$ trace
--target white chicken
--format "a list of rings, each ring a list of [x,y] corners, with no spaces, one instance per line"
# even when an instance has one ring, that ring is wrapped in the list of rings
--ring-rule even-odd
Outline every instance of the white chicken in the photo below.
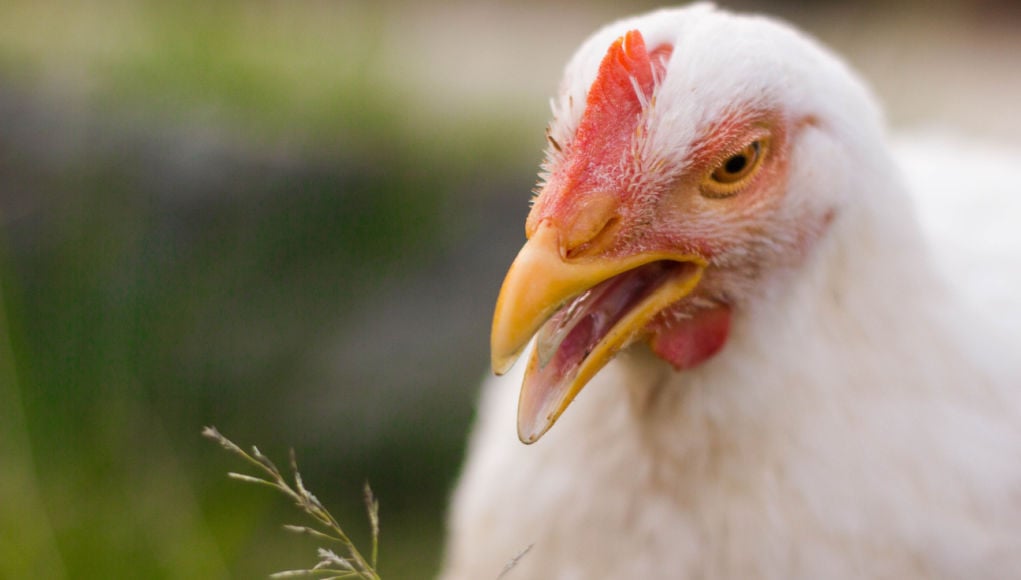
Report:
[[[463,477],[454,496],[443,579],[451,580],[496,578],[519,579],[676,578],[1006,578],[1021,575],[1021,301],[1021,232],[1016,167],[998,167],[996,156],[953,157],[932,141],[909,148],[907,174],[917,187],[913,194],[884,134],[881,116],[867,89],[840,60],[808,38],[775,20],[732,14],[702,4],[621,20],[595,33],[571,59],[554,108],[547,162],[526,228],[527,242],[507,274],[493,321],[493,363],[504,372],[535,334],[527,364],[485,385]],[[951,165],[958,161],[979,164],[970,172]],[[945,167],[969,181],[940,176]]]

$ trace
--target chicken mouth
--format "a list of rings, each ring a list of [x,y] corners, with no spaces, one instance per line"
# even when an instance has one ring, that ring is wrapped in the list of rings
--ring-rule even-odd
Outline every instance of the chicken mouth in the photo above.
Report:
[[[552,372],[551,378],[562,378],[577,370],[583,360],[624,316],[666,282],[670,277],[684,274],[686,270],[692,270],[696,267],[691,264],[663,260],[644,265],[614,276],[600,283],[572,299],[552,316],[540,329],[536,337],[536,352],[540,372]]]
[[[532,418],[519,424],[519,435],[523,442],[533,442],[548,430],[586,382],[620,351],[645,335],[647,325],[662,311],[689,294],[700,278],[702,267],[696,263],[667,260],[657,260],[614,275],[577,295],[560,308],[540,327],[526,373],[519,403],[519,418]]]

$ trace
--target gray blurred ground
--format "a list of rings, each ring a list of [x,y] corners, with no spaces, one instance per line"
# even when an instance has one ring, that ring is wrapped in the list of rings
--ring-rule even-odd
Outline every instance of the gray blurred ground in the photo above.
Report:
[[[488,320],[500,279],[520,243],[551,94],[570,51],[594,28],[617,16],[651,6],[640,2],[626,12],[611,3],[393,2],[144,2],[38,3],[18,0],[0,5],[0,270],[10,346],[0,352],[0,577],[251,577],[312,562],[312,543],[280,534],[279,524],[299,519],[279,498],[223,479],[223,472],[241,467],[197,435],[205,423],[281,458],[294,445],[312,489],[362,538],[365,530],[358,497],[363,479],[370,478],[383,504],[383,570],[388,578],[428,577],[438,564],[444,504],[457,470],[477,385],[486,372]],[[740,5],[782,15],[836,48],[871,82],[898,130],[938,129],[1012,143],[1021,127],[1021,11],[1012,2],[878,3]]]

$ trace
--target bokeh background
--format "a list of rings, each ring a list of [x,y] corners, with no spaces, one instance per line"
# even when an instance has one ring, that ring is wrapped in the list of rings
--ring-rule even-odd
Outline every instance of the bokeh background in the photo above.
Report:
[[[523,239],[523,221],[542,146],[548,99],[573,48],[600,23],[653,6],[652,2],[464,2],[199,0],[4,0],[0,10],[0,578],[253,578],[314,563],[314,542],[281,532],[281,524],[303,522],[299,513],[273,492],[227,480],[224,472],[245,467],[198,434],[211,423],[241,444],[254,444],[282,462],[290,446],[296,450],[306,481],[360,543],[368,536],[360,488],[369,479],[382,502],[381,570],[387,579],[432,577],[439,565],[446,502],[461,461],[478,383],[487,373],[488,318],[503,273]],[[783,15],[838,49],[874,84],[895,127],[915,131],[929,126],[991,140],[1015,141],[1021,126],[1021,12],[1014,1],[878,2],[737,2],[731,6]]]

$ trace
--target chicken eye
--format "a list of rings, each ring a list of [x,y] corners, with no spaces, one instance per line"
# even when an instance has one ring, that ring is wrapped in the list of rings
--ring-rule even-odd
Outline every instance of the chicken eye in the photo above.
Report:
[[[765,154],[766,144],[764,140],[760,139],[752,142],[739,151],[727,158],[709,174],[703,185],[703,193],[710,197],[716,197],[725,196],[735,192],[758,168]]]

